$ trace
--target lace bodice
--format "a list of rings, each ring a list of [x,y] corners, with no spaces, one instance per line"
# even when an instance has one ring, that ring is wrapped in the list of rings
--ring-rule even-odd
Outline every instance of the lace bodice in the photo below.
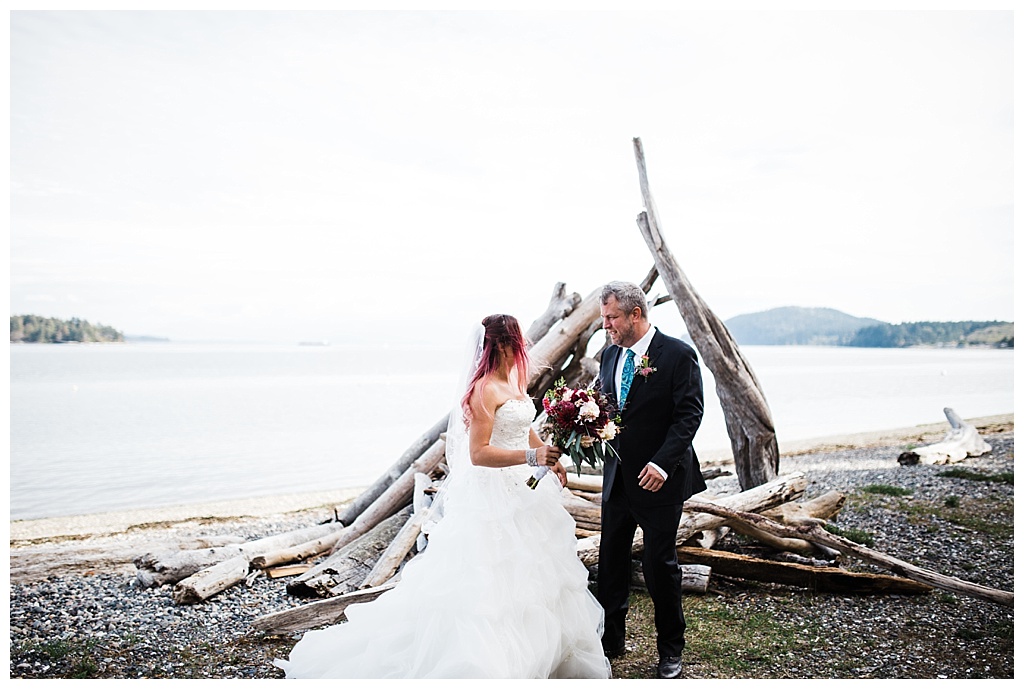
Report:
[[[537,414],[532,400],[528,399],[510,399],[496,410],[494,423],[490,442],[492,446],[504,449],[525,449],[529,447],[529,437],[530,425]]]

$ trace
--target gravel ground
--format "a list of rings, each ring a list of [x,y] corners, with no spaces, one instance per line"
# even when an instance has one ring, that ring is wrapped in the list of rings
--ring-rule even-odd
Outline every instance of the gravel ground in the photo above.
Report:
[[[842,596],[712,577],[712,593],[683,601],[690,626],[684,673],[686,678],[1013,678],[1013,609],[938,590],[922,596]],[[284,580],[259,577],[247,586],[237,586],[198,606],[175,606],[169,588],[135,589],[130,568],[110,566],[69,571],[40,580],[12,580],[10,599],[10,676],[22,678],[278,678],[284,674],[270,664],[273,658],[286,656],[296,637],[267,636],[250,631],[249,624],[256,617],[294,606],[298,602],[286,593]],[[944,477],[945,466],[900,467],[895,460],[902,446],[840,449],[782,457],[781,472],[802,471],[809,478],[808,499],[834,489],[849,495],[836,523],[841,530],[860,530],[874,538],[873,548],[940,573],[1004,590],[1013,590],[1013,482]],[[307,510],[291,514],[233,520],[199,520],[173,527],[197,541],[254,538],[322,521],[325,510]],[[994,452],[956,465],[991,477],[1013,470],[1013,425],[983,430]],[[646,677],[653,668],[652,640],[640,634],[630,642],[634,650],[612,663],[616,677]],[[736,621],[738,640],[710,639],[701,633],[712,617]],[[909,496],[880,495],[863,490],[874,483],[912,490]],[[646,595],[637,593],[630,627],[643,628]],[[734,551],[751,547],[732,536],[721,545]],[[845,559],[841,564],[857,571],[883,571]],[[768,640],[757,636],[759,620],[776,635]],[[714,479],[715,488],[728,492],[733,477]],[[18,549],[12,543],[12,573]],[[46,546],[58,551],[63,544],[50,542]]]

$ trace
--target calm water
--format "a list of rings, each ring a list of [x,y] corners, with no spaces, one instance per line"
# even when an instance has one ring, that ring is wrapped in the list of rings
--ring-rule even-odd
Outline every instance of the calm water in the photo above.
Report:
[[[445,414],[453,398],[461,351],[387,348],[368,351],[333,347],[143,344],[118,345],[11,345],[11,519],[25,519],[368,485],[424,431]],[[900,350],[753,346],[743,348],[768,396],[780,442],[943,421],[942,407],[951,406],[964,418],[1013,412],[1013,352],[1002,350]],[[710,372],[704,370],[706,416],[696,440],[697,452],[725,449],[729,443]]]

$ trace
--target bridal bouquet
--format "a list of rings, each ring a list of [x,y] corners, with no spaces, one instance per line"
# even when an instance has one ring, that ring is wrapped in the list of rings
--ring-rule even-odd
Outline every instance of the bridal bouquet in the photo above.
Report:
[[[571,458],[579,476],[583,462],[594,468],[599,458],[603,463],[609,456],[618,455],[609,443],[619,432],[617,406],[605,395],[591,388],[581,389],[566,387],[564,379],[559,379],[553,388],[546,393],[543,400],[543,407],[548,417],[540,431],[548,438],[550,443],[561,447]]]

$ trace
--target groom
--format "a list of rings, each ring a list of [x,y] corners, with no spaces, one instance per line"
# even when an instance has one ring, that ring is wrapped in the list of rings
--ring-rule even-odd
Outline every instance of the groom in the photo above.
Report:
[[[654,606],[659,657],[658,678],[675,678],[681,676],[685,626],[681,598],[681,578],[676,556],[676,535],[684,500],[706,488],[692,444],[703,415],[702,379],[694,349],[682,341],[665,335],[649,324],[646,294],[635,284],[614,281],[603,287],[601,297],[603,326],[614,346],[607,347],[601,356],[600,375],[601,389],[619,401],[622,429],[613,442],[620,457],[604,464],[601,535],[598,570],[598,598],[605,610],[604,647],[606,655],[613,658],[626,652],[626,621],[631,574],[631,546],[637,525],[643,530],[644,546],[642,564],[645,581]]]

